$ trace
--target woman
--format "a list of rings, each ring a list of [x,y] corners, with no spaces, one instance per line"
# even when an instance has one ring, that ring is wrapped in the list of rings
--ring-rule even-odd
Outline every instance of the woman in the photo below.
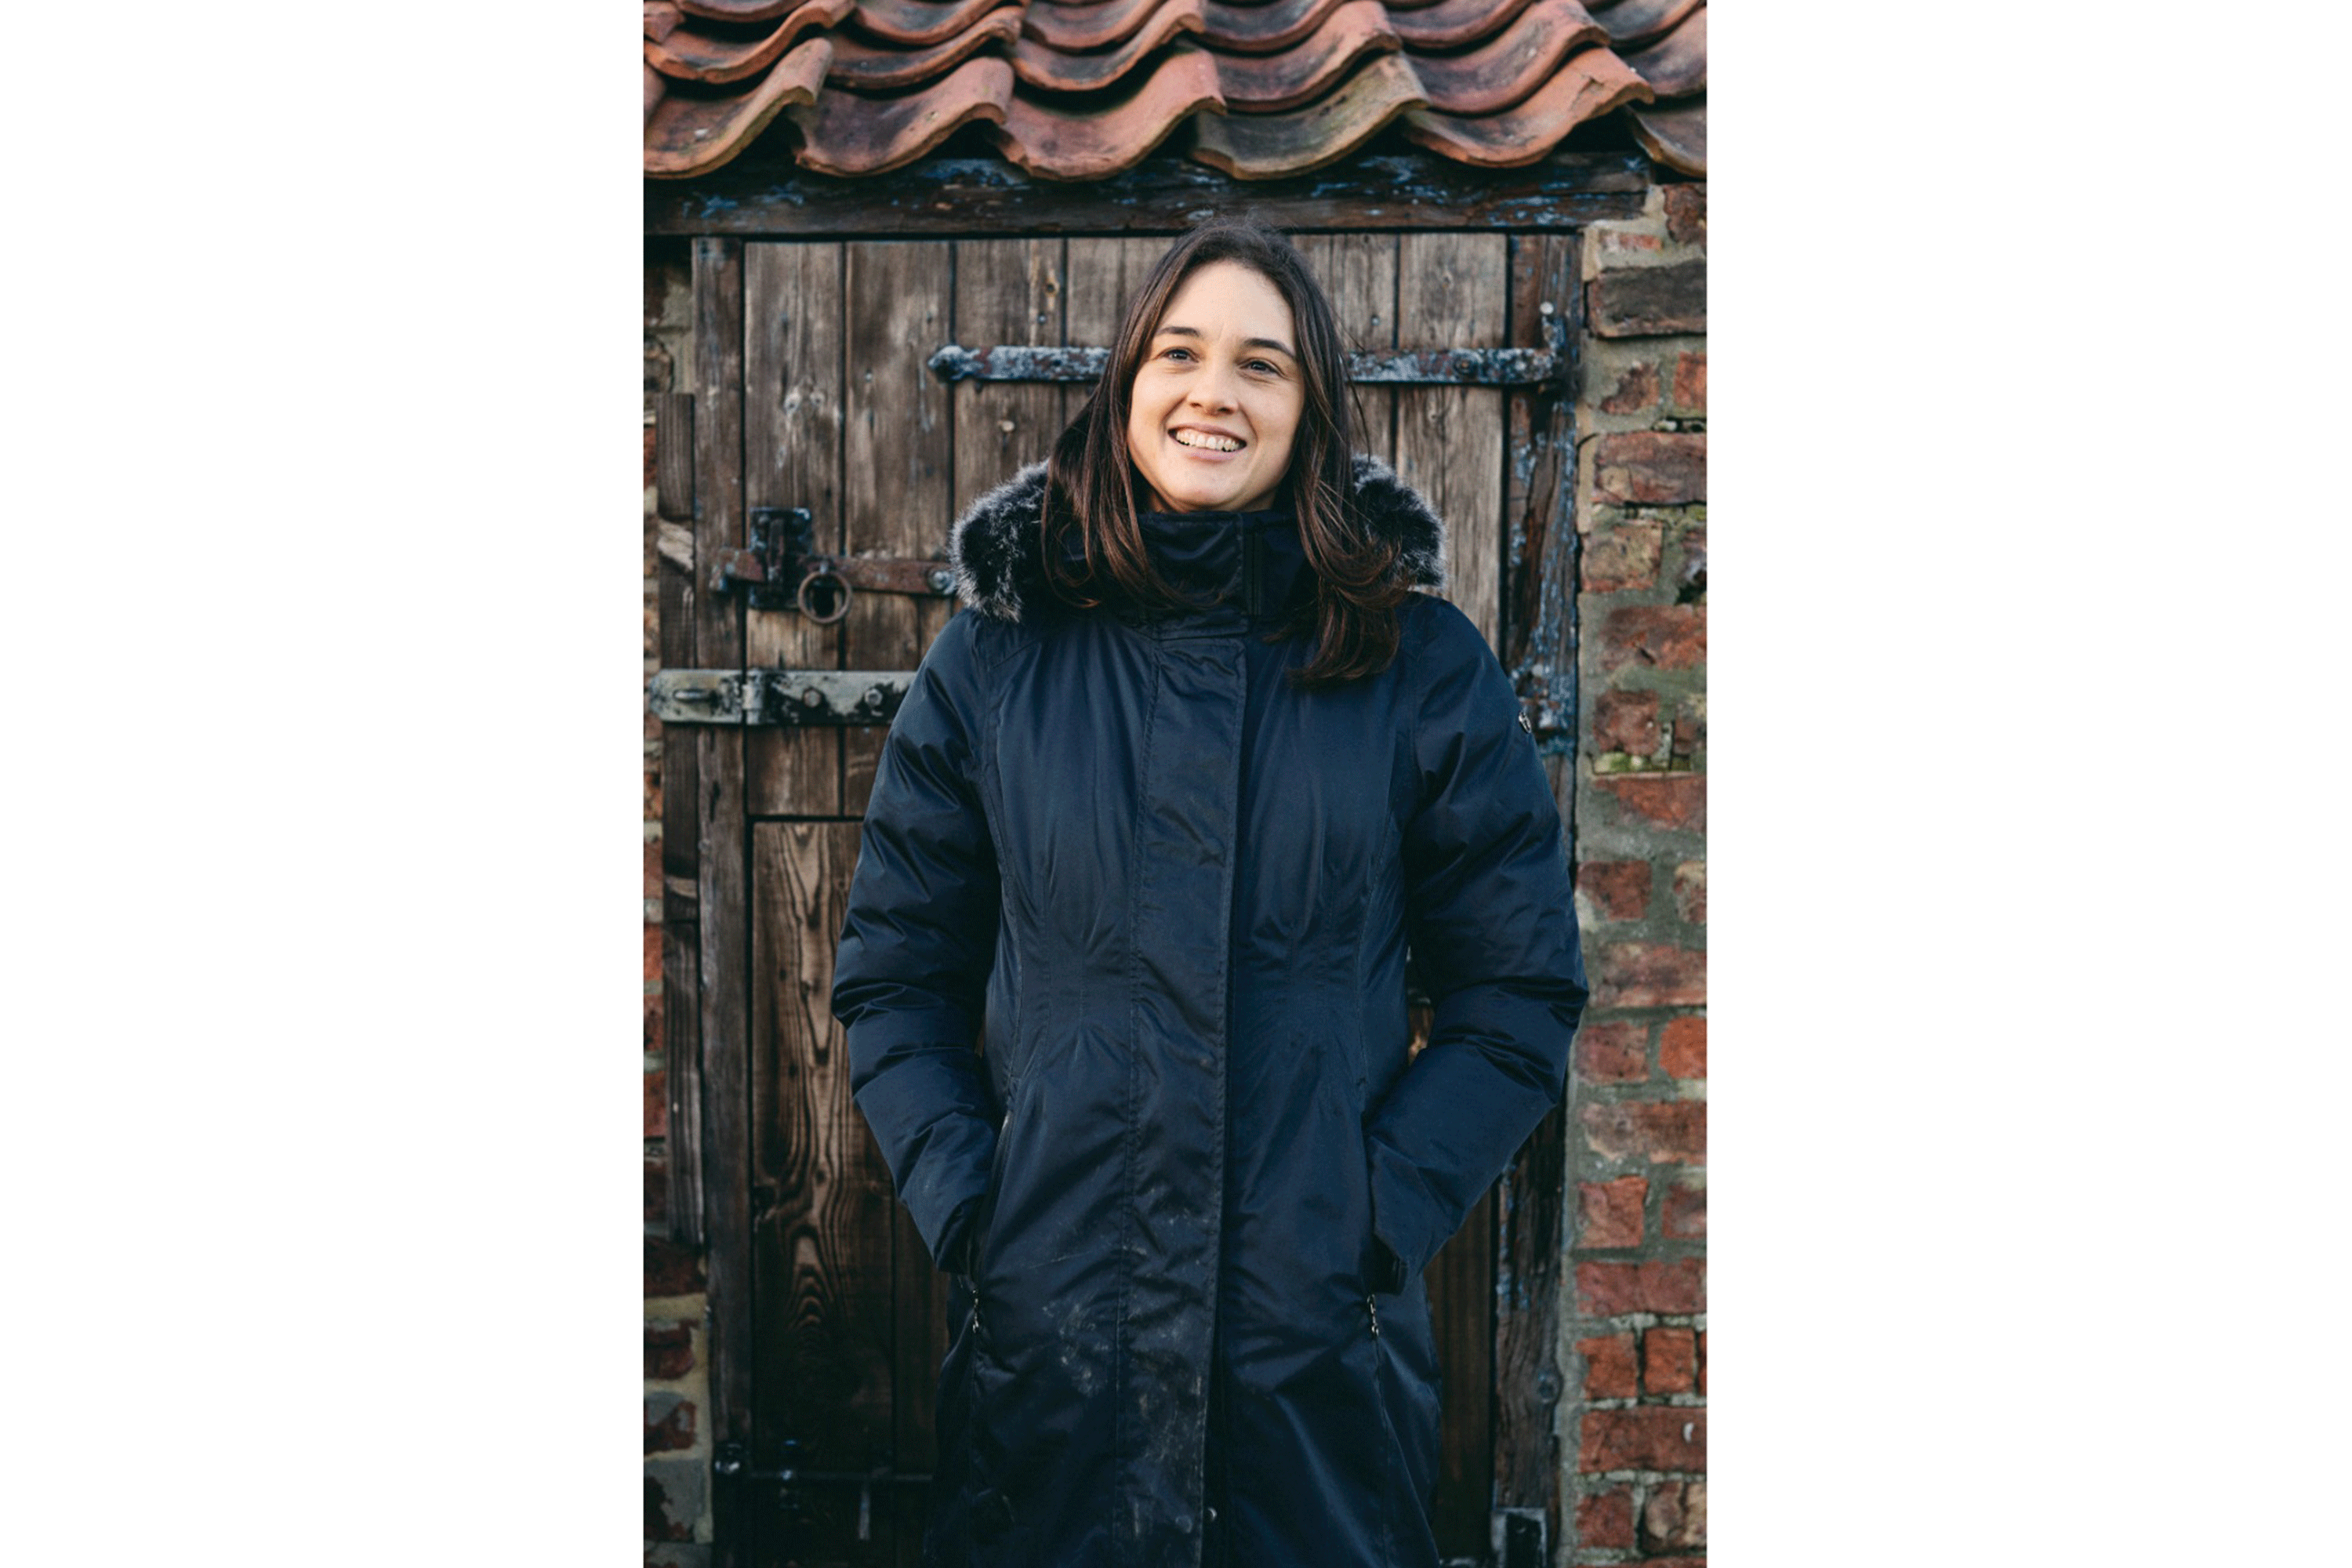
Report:
[[[1560,1095],[1585,985],[1559,814],[1509,682],[1473,623],[1441,598],[1442,525],[1419,496],[1350,443],[1341,343],[1328,303],[1290,244],[1263,225],[1217,221],[1181,238],[1132,300],[1097,391],[1052,452],[972,506],[949,543],[963,604],[925,656],[879,759],[838,952],[832,1005],[846,1028],[853,1090],[931,1255],[950,1272],[954,1337],[942,1373],[929,1563],[1436,1567],[1429,1510],[1439,1459],[1438,1374],[1421,1272]],[[1409,1052],[1407,942],[1435,1009],[1427,1046]]]

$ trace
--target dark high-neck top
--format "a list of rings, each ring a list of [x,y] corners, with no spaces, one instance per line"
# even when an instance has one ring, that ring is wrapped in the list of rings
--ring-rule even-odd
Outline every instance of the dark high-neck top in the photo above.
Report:
[[[1305,558],[1293,509],[1285,506],[1249,511],[1217,510],[1174,512],[1139,510],[1137,522],[1153,568],[1180,591],[1211,606],[1226,606],[1254,617],[1279,618],[1313,592],[1313,574]],[[1074,531],[1062,542],[1063,557],[1074,570],[1083,564],[1083,546]]]

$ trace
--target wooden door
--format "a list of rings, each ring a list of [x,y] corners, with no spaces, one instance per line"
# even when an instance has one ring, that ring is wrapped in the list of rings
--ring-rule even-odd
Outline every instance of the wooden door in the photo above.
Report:
[[[676,724],[666,743],[679,819],[665,828],[692,845],[693,919],[674,923],[670,969],[693,1006],[672,1026],[675,1148],[700,1152],[699,1200],[677,1205],[708,1247],[718,1556],[732,1563],[912,1564],[919,1560],[937,1372],[946,1346],[945,1293],[850,1098],[843,1038],[829,1011],[832,957],[882,730]],[[1084,383],[940,382],[925,364],[940,346],[1102,344],[1166,237],[696,243],[691,560],[688,586],[665,596],[665,658],[712,669],[912,669],[951,611],[946,600],[860,592],[834,625],[712,591],[709,563],[748,541],[756,508],[807,508],[819,550],[932,557],[961,508],[1045,449],[1090,390]],[[1557,1542],[1558,1458],[1550,1431],[1560,1210],[1558,1115],[1429,1271],[1445,1375],[1445,1458],[1439,1500],[1440,1544],[1451,1559],[1490,1561],[1512,1511]],[[1453,596],[1493,637],[1527,644],[1526,585],[1506,580],[1506,538],[1539,563],[1567,548],[1564,409],[1528,390],[1422,384],[1364,389],[1364,447],[1390,460],[1450,519]],[[1313,236],[1304,242],[1360,350],[1559,344],[1562,336],[1532,305],[1574,293],[1565,237],[1485,234]]]

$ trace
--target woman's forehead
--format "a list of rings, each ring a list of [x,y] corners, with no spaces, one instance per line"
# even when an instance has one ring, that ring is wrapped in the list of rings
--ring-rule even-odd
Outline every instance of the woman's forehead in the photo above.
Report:
[[[1294,327],[1290,307],[1272,282],[1254,269],[1223,261],[1205,265],[1187,277],[1173,293],[1152,335],[1170,333],[1211,338],[1237,334],[1244,337],[1244,346],[1274,348],[1296,355],[1289,338]]]

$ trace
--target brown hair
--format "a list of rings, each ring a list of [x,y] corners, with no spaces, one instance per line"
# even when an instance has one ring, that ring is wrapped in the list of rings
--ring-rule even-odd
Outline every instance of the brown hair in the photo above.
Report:
[[[1306,400],[1276,501],[1295,510],[1303,552],[1317,583],[1312,598],[1266,637],[1269,641],[1301,634],[1312,625],[1319,636],[1315,656],[1291,677],[1300,686],[1332,685],[1387,668],[1400,639],[1395,608],[1410,591],[1399,542],[1369,535],[1351,507],[1354,418],[1341,334],[1327,297],[1288,237],[1255,216],[1207,220],[1181,237],[1164,253],[1131,297],[1097,388],[1051,448],[1041,542],[1046,582],[1065,601],[1087,608],[1103,602],[1087,591],[1100,569],[1131,600],[1148,607],[1182,608],[1193,604],[1152,570],[1136,517],[1135,472],[1126,437],[1134,377],[1171,296],[1196,268],[1222,259],[1239,263],[1265,278],[1288,303],[1295,325]],[[1062,542],[1075,530],[1083,547],[1085,570],[1066,576]]]

